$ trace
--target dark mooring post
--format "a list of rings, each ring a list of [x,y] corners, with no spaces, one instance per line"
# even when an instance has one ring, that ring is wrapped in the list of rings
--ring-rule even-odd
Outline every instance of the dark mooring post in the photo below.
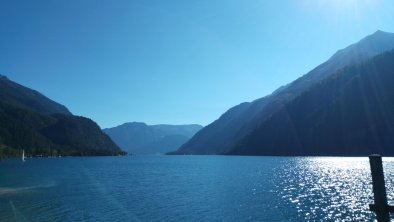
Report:
[[[382,162],[382,156],[374,154],[374,155],[369,156],[369,159],[371,170],[373,186],[374,200],[374,204],[369,205],[371,211],[374,211],[377,217],[378,222],[390,222],[389,213],[394,211],[394,207],[388,205],[387,200],[385,183]]]

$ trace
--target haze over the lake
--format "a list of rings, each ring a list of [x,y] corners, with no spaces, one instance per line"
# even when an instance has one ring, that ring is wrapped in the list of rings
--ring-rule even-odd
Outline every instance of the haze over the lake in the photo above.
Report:
[[[379,29],[392,32],[394,23],[394,4],[390,1],[354,0],[250,1],[246,2],[225,0],[211,1],[76,1],[20,1],[0,1],[0,65],[2,74],[26,86],[36,89],[54,100],[67,105],[74,114],[88,116],[98,122],[101,127],[110,127],[129,121],[142,121],[150,124],[165,123],[179,124],[188,123],[209,124],[229,108],[239,103],[256,99],[268,94],[280,86],[288,83],[312,69],[340,49]]]

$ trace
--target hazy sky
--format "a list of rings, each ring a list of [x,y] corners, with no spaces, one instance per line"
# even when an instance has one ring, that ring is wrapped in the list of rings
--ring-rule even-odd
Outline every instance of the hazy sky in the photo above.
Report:
[[[54,100],[67,106],[74,114],[90,117],[102,127],[111,127],[125,122],[142,121],[150,124],[163,123],[175,124],[190,123],[208,124],[217,118],[229,108],[242,102],[249,101],[265,96],[280,86],[292,81],[326,60],[339,49],[357,41],[379,29],[394,33],[394,0],[296,0],[292,1],[264,0],[110,0],[0,0],[0,72],[17,82],[37,90]]]

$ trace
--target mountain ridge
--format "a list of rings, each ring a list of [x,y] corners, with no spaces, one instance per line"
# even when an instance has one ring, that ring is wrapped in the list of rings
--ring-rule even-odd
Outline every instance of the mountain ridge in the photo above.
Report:
[[[58,103],[50,99],[39,92],[19,84],[8,79],[8,77],[4,75],[0,75],[0,100],[3,102],[26,109],[28,109],[44,114],[48,114],[61,113],[67,115],[73,115],[65,106]]]
[[[103,129],[103,131],[112,138],[119,147],[134,154],[163,154],[167,152],[175,150],[184,143],[198,131],[203,127],[201,125],[195,124],[172,125],[168,124],[164,124],[148,125],[142,122],[128,122],[112,128]]]
[[[228,154],[233,155],[269,155],[348,156],[364,156],[374,153],[390,156],[394,156],[394,87],[394,50],[381,54],[359,65],[349,66],[339,70],[336,74],[321,82],[285,106],[281,111],[277,112],[247,136],[236,143]]]
[[[74,156],[85,155],[124,155],[125,153],[106,135],[101,130],[95,122],[90,119],[83,117],[75,116],[64,106],[48,98],[37,91],[30,89],[12,81],[2,75],[0,79],[0,155],[12,156],[19,155],[24,149],[27,155],[36,156],[55,156],[59,155],[66,156],[70,155]]]
[[[257,126],[261,124],[274,113],[282,108],[285,104],[289,102],[318,82],[337,72],[338,70],[354,63],[358,64],[382,52],[394,49],[394,34],[380,31],[377,31],[371,35],[367,36],[356,43],[336,52],[330,59],[311,70],[311,71],[285,86],[279,88],[269,95],[251,102],[242,103],[228,110],[218,119],[201,130],[178,150],[169,154],[220,154],[229,152],[233,144],[240,140],[252,131]],[[347,55],[345,60],[343,55]]]

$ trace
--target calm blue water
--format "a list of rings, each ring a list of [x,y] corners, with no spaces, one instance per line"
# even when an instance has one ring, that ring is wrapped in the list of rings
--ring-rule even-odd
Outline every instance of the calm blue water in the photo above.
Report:
[[[29,159],[24,163],[17,159],[0,162],[0,221],[221,221],[304,221],[317,220],[330,221],[339,220],[344,221],[373,220],[375,215],[368,211],[368,204],[372,202],[372,189],[368,158],[312,158],[200,156],[133,156],[125,157],[56,158]],[[389,198],[394,200],[394,159],[383,159]]]

